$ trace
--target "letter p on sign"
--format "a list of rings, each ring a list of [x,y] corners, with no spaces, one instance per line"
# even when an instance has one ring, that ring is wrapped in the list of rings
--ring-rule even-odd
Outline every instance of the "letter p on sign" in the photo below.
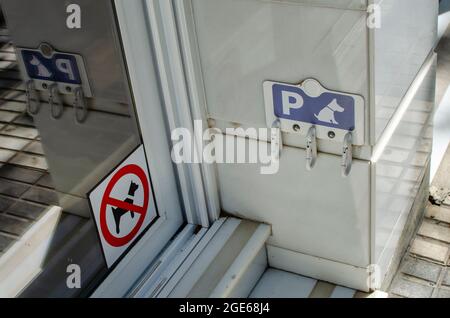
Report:
[[[60,58],[56,60],[56,66],[59,71],[67,75],[70,80],[75,80],[74,70],[73,69],[70,60]]]
[[[303,97],[301,95],[294,92],[287,91],[283,91],[282,94],[283,114],[288,115],[290,115],[292,109],[299,109],[303,107],[304,103]]]

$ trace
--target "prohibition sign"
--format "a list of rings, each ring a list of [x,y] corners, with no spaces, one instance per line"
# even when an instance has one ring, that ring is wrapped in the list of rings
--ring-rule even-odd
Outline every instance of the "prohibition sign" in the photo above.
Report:
[[[108,184],[101,201],[99,217],[101,231],[106,242],[114,247],[120,247],[126,245],[135,238],[143,224],[148,210],[150,190],[149,181],[143,169],[137,165],[133,164],[125,166],[116,172]],[[125,176],[130,174],[137,176],[143,185],[144,197],[144,201],[142,206],[128,203],[112,197],[111,194],[116,184]],[[138,214],[138,221],[131,231],[125,237],[118,237],[111,233],[107,223],[108,206],[120,208]]]

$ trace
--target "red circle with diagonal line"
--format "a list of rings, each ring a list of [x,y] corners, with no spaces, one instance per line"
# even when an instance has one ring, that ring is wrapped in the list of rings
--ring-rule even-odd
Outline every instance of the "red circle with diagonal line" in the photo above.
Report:
[[[99,217],[101,230],[104,238],[112,247],[120,247],[125,245],[135,238],[143,224],[148,210],[150,188],[147,176],[142,168],[133,164],[131,165],[127,165],[116,172],[108,184],[102,199],[101,204]],[[125,176],[131,174],[137,176],[140,180],[143,186],[144,194],[144,202],[143,206],[131,204],[111,197],[111,193],[118,181]],[[129,234],[123,237],[117,237],[112,234],[107,224],[106,214],[108,205],[134,212],[140,216],[136,224]]]

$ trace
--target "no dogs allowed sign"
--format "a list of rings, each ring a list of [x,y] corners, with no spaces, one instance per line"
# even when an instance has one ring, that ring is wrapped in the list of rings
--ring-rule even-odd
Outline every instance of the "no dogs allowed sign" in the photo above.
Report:
[[[106,262],[108,267],[112,267],[116,262],[131,246],[151,225],[155,221],[158,216],[157,209],[153,193],[144,147],[141,145],[127,158],[118,166],[89,193],[89,200],[96,224]]]

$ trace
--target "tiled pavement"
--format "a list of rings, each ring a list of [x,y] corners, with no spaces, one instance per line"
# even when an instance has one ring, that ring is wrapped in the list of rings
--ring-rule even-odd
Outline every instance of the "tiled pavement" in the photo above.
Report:
[[[431,189],[431,199],[426,211],[425,218],[420,226],[416,236],[410,245],[408,251],[390,288],[389,292],[391,297],[424,298],[450,298],[450,194],[450,156],[450,145],[433,181]],[[437,105],[442,105],[441,101],[449,87],[450,83],[450,27],[440,42],[436,50],[438,54],[436,100]]]
[[[393,282],[389,292],[392,297],[423,298],[450,298],[450,205],[447,205],[445,200],[441,200],[444,202],[440,206],[429,203],[424,219],[418,230],[417,235],[411,243],[407,253]],[[450,145],[447,153],[433,182],[433,186],[441,188],[448,187],[450,183],[448,176],[448,168],[450,165]]]
[[[47,165],[37,129],[34,127],[32,118],[26,112],[25,95],[16,62],[13,47],[8,44],[2,44],[0,48],[0,255],[6,251],[46,209],[50,205],[57,204],[57,197],[53,190],[50,176],[47,170]]]

